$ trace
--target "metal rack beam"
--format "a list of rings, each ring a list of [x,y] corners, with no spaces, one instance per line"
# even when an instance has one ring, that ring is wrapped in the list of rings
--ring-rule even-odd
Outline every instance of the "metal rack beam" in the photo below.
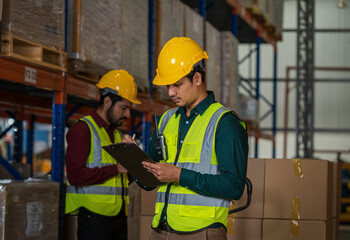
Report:
[[[314,24],[315,0],[298,0],[297,15],[298,26],[297,33],[297,76],[296,117],[296,157],[313,158],[313,147],[314,109]]]

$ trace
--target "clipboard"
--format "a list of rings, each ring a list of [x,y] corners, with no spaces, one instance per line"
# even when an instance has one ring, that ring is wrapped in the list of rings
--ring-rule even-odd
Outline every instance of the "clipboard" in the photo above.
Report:
[[[126,143],[122,142],[124,143],[119,143],[113,144],[106,146],[101,147],[126,169],[128,170],[131,175],[135,178],[145,187],[153,187],[158,186],[162,184],[153,174],[147,171],[142,165],[142,161],[146,161],[150,162],[155,163],[147,154],[134,143],[128,142],[130,143]]]

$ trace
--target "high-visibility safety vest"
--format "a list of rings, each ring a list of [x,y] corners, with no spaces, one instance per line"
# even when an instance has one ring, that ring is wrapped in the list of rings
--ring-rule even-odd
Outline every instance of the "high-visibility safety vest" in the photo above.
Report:
[[[116,216],[121,210],[124,197],[126,216],[127,214],[127,209],[126,204],[129,204],[128,189],[128,185],[129,183],[127,174],[123,173],[113,177],[100,184],[81,186],[70,185],[67,181],[66,198],[66,204],[65,213],[76,215],[80,207],[84,207],[93,212],[106,216]],[[105,151],[101,147],[112,144],[106,129],[98,126],[91,116],[87,116],[79,120],[86,122],[91,132],[91,146],[89,155],[87,160],[86,167],[91,168],[100,167],[117,164],[116,160]],[[122,135],[118,130],[114,130],[114,143],[121,142]]]
[[[212,103],[202,115],[198,115],[193,122],[184,139],[181,149],[178,150],[178,140],[180,116],[175,115],[177,108],[171,109],[165,113],[161,117],[158,131],[165,136],[168,152],[168,159],[161,161],[204,174],[219,174],[218,163],[215,148],[215,138],[217,125],[224,114],[232,111],[224,107],[219,103]],[[209,226],[214,223],[221,223],[227,227],[227,218],[230,204],[230,200],[204,196],[197,193],[174,182],[162,185],[158,189],[155,208],[155,215],[152,222],[152,228],[157,228],[160,222],[163,218],[162,213],[164,208],[168,225],[177,232],[190,232],[202,229]]]

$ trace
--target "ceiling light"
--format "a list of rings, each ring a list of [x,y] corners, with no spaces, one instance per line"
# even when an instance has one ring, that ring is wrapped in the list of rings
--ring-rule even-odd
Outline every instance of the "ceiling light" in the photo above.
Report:
[[[344,1],[346,0],[339,0],[337,3],[337,7],[340,9],[347,8],[348,6],[346,2]]]

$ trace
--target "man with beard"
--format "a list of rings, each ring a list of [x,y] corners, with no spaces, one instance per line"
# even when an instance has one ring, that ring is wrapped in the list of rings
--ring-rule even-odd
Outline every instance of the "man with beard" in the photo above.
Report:
[[[133,77],[126,70],[113,70],[104,75],[96,85],[99,89],[101,97],[96,111],[90,115],[82,118],[73,124],[66,136],[67,141],[66,162],[67,176],[68,180],[67,184],[65,214],[78,215],[78,240],[95,239],[100,239],[127,240],[127,216],[128,192],[129,178],[126,170],[111,157],[102,147],[113,143],[134,141],[129,135],[123,135],[118,129],[130,115],[130,110],[133,103],[140,104],[140,102],[137,98],[137,87]]]

